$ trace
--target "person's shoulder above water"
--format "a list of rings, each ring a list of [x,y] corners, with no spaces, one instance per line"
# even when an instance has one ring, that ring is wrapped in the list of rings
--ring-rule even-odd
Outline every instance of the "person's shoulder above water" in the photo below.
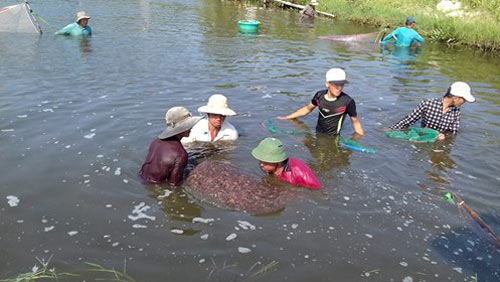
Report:
[[[287,162],[288,167],[289,171],[287,172],[283,172],[280,178],[288,182],[293,185],[305,187],[311,190],[321,190],[321,185],[314,173],[302,160],[290,157]]]

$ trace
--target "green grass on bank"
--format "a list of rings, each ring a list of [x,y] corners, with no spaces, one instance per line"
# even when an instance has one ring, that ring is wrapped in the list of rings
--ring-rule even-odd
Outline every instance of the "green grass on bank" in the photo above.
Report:
[[[464,16],[450,17],[437,10],[436,6],[439,0],[415,0],[411,1],[401,0],[319,0],[318,10],[334,14],[337,18],[352,21],[379,26],[389,25],[394,28],[404,24],[405,17],[411,15],[416,17],[418,31],[426,40],[444,42],[451,46],[461,45],[479,48],[486,51],[490,51],[500,54],[500,0],[461,0]],[[291,0],[292,3],[305,4],[310,0]]]

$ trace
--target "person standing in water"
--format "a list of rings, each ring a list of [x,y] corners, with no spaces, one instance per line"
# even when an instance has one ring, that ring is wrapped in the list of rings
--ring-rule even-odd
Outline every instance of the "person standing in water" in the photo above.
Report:
[[[386,36],[381,42],[382,44],[386,44],[395,38],[394,46],[401,47],[410,47],[414,41],[420,46],[425,40],[419,35],[417,31],[414,30],[416,25],[415,18],[412,16],[408,16],[405,22],[406,27],[400,27],[395,30],[391,33]]]
[[[92,34],[92,30],[90,26],[89,27],[88,22],[90,18],[84,11],[81,11],[77,13],[77,18],[75,23],[73,23],[69,24],[60,30],[55,32],[56,35],[60,35],[81,36],[91,36]]]
[[[316,7],[318,4],[319,3],[315,0],[311,0],[309,4],[306,6],[304,8],[301,12],[302,15],[310,18],[314,18],[317,16]]]

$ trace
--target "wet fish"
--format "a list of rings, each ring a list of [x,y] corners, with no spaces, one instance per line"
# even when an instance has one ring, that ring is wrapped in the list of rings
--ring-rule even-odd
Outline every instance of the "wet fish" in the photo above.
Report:
[[[220,207],[255,214],[261,214],[275,212],[283,209],[294,192],[280,186],[273,186],[245,172],[240,169],[225,163],[214,161],[204,161],[192,171],[186,181],[186,190],[201,201],[205,201]]]

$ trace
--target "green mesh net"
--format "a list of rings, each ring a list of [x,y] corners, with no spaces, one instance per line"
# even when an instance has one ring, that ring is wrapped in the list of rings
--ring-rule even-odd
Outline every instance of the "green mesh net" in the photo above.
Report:
[[[390,138],[405,140],[413,142],[427,143],[436,141],[440,132],[432,129],[426,128],[410,128],[409,130],[403,131],[395,131],[397,130],[386,132],[386,136]]]
[[[361,145],[357,142],[353,140],[345,138],[341,136],[339,137],[340,145],[343,147],[356,151],[368,153],[376,153],[379,151],[378,150],[365,147]]]

